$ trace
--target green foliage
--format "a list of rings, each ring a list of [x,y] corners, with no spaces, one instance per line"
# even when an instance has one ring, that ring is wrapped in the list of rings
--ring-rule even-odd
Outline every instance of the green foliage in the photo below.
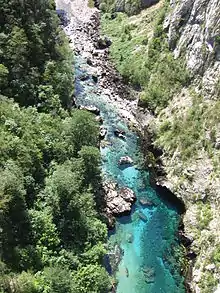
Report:
[[[97,192],[100,181],[100,156],[98,146],[99,127],[93,115],[89,112],[77,110],[70,111],[73,83],[72,55],[69,48],[67,40],[58,25],[59,22],[55,10],[54,0],[25,1],[15,0],[6,1],[0,0],[0,147],[0,293],[46,293],[107,292],[109,287],[109,278],[101,263],[106,252],[104,245],[107,239],[107,229],[105,224],[101,222],[96,206],[97,202]]]
[[[215,262],[214,263],[219,269],[220,265],[220,244],[216,245],[212,254],[211,258],[211,262]]]
[[[41,102],[41,86],[47,85],[52,87],[52,92],[55,98],[60,100],[61,104],[65,107],[69,107],[73,90],[72,56],[68,47],[66,39],[58,26],[58,18],[55,11],[55,5],[53,1],[47,0],[41,0],[34,4],[32,0],[23,1],[17,0],[12,0],[8,1],[0,0],[1,27],[0,32],[0,61],[1,65],[0,70],[0,74],[1,94],[13,98],[22,105],[36,105]]]
[[[65,122],[64,130],[64,134],[67,139],[67,142],[71,145],[75,144],[74,145],[75,147],[73,151],[75,155],[76,154],[80,151],[82,147],[86,145],[93,146],[97,146],[98,144],[98,135],[99,129],[97,124],[93,115],[87,111],[80,111],[78,110],[73,112],[73,116],[66,119]]]
[[[179,155],[183,161],[190,160],[194,155],[194,157],[198,154],[198,150],[204,149],[210,158],[218,163],[219,158],[218,153],[214,150],[213,146],[215,146],[216,141],[217,127],[220,122],[219,113],[220,105],[219,101],[213,101],[209,103],[203,103],[202,98],[198,96],[194,96],[191,107],[183,111],[186,113],[175,111],[172,114],[172,119],[167,118],[162,118],[161,126],[157,135],[157,143],[164,148],[170,152],[174,152],[178,150]],[[207,135],[209,135],[210,139],[207,139]]]
[[[8,76],[9,72],[7,68],[7,67],[2,64],[0,64],[0,87],[3,88],[7,86],[8,84]]]
[[[218,282],[213,275],[214,274],[208,271],[206,271],[202,276],[199,285],[201,289],[201,293],[207,293],[214,292],[218,284]]]
[[[113,0],[101,0],[100,7],[100,8],[102,11],[104,6],[104,11],[108,12],[113,13],[116,11],[120,12],[124,12],[128,14],[129,15],[133,15],[139,12],[142,8],[142,1],[140,0],[123,0],[119,1]]]
[[[137,17],[129,17],[121,13],[117,13],[114,19],[108,14],[104,14],[102,18],[102,24],[103,32],[113,39],[113,43],[111,47],[111,55],[120,73],[132,84],[137,88],[142,90],[140,102],[142,106],[146,106],[154,111],[159,111],[167,106],[173,95],[177,92],[184,86],[188,84],[190,80],[189,74],[186,69],[184,60],[181,57],[175,60],[172,53],[169,49],[166,39],[166,35],[163,29],[163,23],[168,7],[167,1],[164,6],[159,8],[152,8],[146,11]],[[151,35],[152,25],[154,28],[153,37],[147,38]]]
[[[208,226],[210,222],[213,218],[213,216],[211,208],[209,204],[208,203],[206,204],[200,203],[198,204],[197,215],[197,220],[199,227],[200,230],[206,229]]]
[[[89,293],[87,292],[94,293],[107,293],[110,289],[109,282],[109,278],[106,272],[101,266],[95,265],[87,265],[79,270],[76,275],[75,273],[73,276],[74,284],[75,288],[74,289],[74,293]]]
[[[11,100],[1,97],[0,104],[1,121],[0,128],[1,153],[0,216],[1,239],[0,244],[1,257],[3,261],[9,268],[13,272],[25,270],[39,271],[48,266],[60,265],[65,266],[70,270],[77,270],[79,265],[79,258],[83,264],[101,264],[105,251],[103,244],[107,238],[107,228],[99,219],[96,209],[96,197],[92,194],[99,187],[100,177],[100,154],[96,146],[98,142],[98,126],[93,115],[85,111],[75,110],[69,115],[63,110],[63,119],[57,113],[38,113],[35,107],[21,108]],[[42,292],[55,292],[60,289],[45,289],[47,285],[43,284]],[[18,281],[16,276],[16,285]]]
[[[45,293],[75,293],[72,289],[73,285],[72,282],[71,271],[67,268],[55,265],[54,267],[49,267],[45,268],[43,272],[37,277],[39,285],[38,285],[41,290],[40,291],[40,292]]]
[[[101,222],[96,208],[97,192],[100,181],[100,157],[98,145],[99,128],[94,116],[89,112],[77,110],[70,111],[71,99],[73,91],[73,81],[72,58],[66,39],[58,26],[58,21],[55,11],[55,5],[52,0],[26,1],[14,0],[6,1],[0,0],[1,27],[0,32],[0,172],[1,179],[0,186],[0,293],[76,293],[76,284],[81,292],[87,292],[86,287],[95,293],[102,292],[109,286],[109,278],[102,265],[103,256],[106,252],[104,246],[107,239],[107,229],[105,224]],[[78,281],[73,282],[76,275]]]
[[[168,103],[172,98],[175,93],[188,83],[189,78],[188,74],[185,69],[185,63],[180,59],[175,60],[170,52],[167,52],[164,56],[160,56],[152,71],[148,85],[146,86],[141,98],[144,104],[151,109],[155,110],[155,109],[159,110],[165,108],[168,104]]]

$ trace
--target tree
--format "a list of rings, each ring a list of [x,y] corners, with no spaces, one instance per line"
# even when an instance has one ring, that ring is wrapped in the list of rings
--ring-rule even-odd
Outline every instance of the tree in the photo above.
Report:
[[[95,120],[94,116],[90,113],[86,111],[77,110],[72,113],[72,117],[66,119],[65,124],[64,135],[70,145],[70,146],[74,147],[74,153],[75,155],[80,151],[83,146],[97,146],[98,142],[98,132],[99,132],[97,123]]]
[[[79,152],[79,155],[82,160],[83,167],[84,171],[83,178],[84,176],[84,185],[87,186],[89,185],[87,184],[92,184],[93,187],[97,186],[97,184],[101,181],[100,174],[100,169],[101,159],[99,150],[97,148],[90,146],[83,146]]]
[[[84,267],[83,267],[79,270],[73,275],[74,289],[74,293],[89,293],[87,292],[94,293],[107,293],[110,289],[110,280],[108,275],[104,268],[98,265],[88,265]]]
[[[58,266],[57,265],[53,267],[48,267],[44,269],[44,271],[38,276],[38,280],[41,290],[41,292],[46,293],[74,293],[74,291],[72,291],[72,280],[71,273],[67,268]]]

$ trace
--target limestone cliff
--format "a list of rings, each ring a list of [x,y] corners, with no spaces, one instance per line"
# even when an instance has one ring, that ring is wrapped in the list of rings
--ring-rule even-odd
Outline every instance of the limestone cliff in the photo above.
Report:
[[[187,66],[192,73],[196,80],[194,84],[202,86],[202,93],[211,97],[212,95],[216,94],[217,87],[220,76],[220,0],[180,0],[182,1],[171,0],[170,3],[171,10],[164,24],[164,28],[168,30],[168,40],[170,48],[174,50],[174,54],[176,58],[181,54],[185,55],[187,62]]]
[[[157,134],[157,144],[163,147],[164,151],[163,160],[167,174],[164,184],[186,201],[187,210],[184,220],[185,228],[188,235],[192,237],[193,241],[191,248],[197,255],[196,259],[191,260],[192,274],[191,288],[194,293],[206,293],[217,292],[220,276],[220,170],[219,163],[220,153],[219,149],[220,119],[219,103],[220,93],[220,0],[171,0],[168,14],[164,22],[163,27],[167,35],[168,44],[176,59],[181,57],[186,59],[186,65],[191,75],[191,84],[173,97],[169,104],[154,121],[153,125]]]

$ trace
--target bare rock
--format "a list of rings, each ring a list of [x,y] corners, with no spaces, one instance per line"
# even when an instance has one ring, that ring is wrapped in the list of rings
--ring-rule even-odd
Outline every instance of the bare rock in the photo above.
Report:
[[[80,104],[79,109],[88,111],[96,115],[99,115],[100,113],[100,111],[97,107],[93,106],[85,106],[81,105]]]
[[[100,127],[100,131],[99,135],[100,139],[104,139],[107,133],[107,129],[103,126]]]
[[[106,206],[106,208],[105,213],[108,219],[109,226],[111,227],[113,217],[118,216],[129,215],[131,211],[132,205],[135,201],[136,200],[136,196],[134,192],[130,189],[126,187],[119,189],[118,188],[117,184],[113,182],[107,182],[103,183],[103,189]]]
[[[133,160],[128,156],[124,156],[120,158],[118,162],[119,165],[132,165],[133,164]]]

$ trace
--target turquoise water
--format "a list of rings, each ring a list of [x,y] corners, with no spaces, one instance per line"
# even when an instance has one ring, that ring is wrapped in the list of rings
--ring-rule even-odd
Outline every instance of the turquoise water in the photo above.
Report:
[[[84,81],[80,81],[79,77],[86,70],[87,66],[84,61],[76,57],[76,89],[77,103],[87,105],[96,105],[101,111],[101,115],[104,121],[104,125],[108,131],[106,139],[109,143],[107,147],[101,149],[102,159],[102,166],[103,176],[107,179],[111,179],[118,182],[119,186],[126,186],[135,191],[137,197],[137,201],[130,216],[122,217],[117,219],[115,230],[109,232],[109,249],[114,248],[116,244],[122,248],[123,252],[122,259],[115,274],[118,284],[116,293],[184,293],[184,280],[180,273],[180,269],[176,255],[179,245],[177,239],[177,233],[180,217],[175,208],[160,198],[154,190],[149,186],[149,174],[147,170],[141,170],[137,168],[137,163],[141,160],[141,156],[137,134],[131,131],[119,115],[118,111],[112,104],[108,102],[105,96],[98,94],[96,84],[92,81],[91,77]],[[134,160],[134,165],[123,169],[119,168],[118,163],[119,157],[128,155]],[[125,129],[126,135],[126,140],[115,137],[113,132],[115,128]],[[141,205],[138,198],[150,200],[153,205],[149,206],[145,206]]]

